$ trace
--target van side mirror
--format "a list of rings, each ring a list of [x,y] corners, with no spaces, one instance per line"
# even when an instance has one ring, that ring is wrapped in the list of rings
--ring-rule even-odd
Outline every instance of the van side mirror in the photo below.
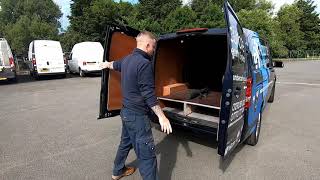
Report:
[[[284,68],[284,63],[281,61],[274,61],[273,64],[274,67],[279,68]]]

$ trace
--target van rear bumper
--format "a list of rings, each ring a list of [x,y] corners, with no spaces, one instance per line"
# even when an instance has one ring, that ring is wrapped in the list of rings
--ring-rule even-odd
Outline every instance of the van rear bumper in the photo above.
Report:
[[[187,117],[172,113],[165,112],[166,117],[169,119],[171,124],[182,127],[188,129],[189,129],[198,133],[212,134],[215,135],[217,134],[217,125],[214,125],[207,122],[206,121],[195,118],[193,118]]]
[[[96,74],[101,73],[101,70],[84,70],[86,69],[82,70],[87,74],[91,74],[89,73]]]
[[[38,73],[38,76],[49,76],[60,75],[64,75],[67,73],[65,72],[54,72],[50,73]]]
[[[11,79],[16,78],[16,74],[15,69],[9,68],[0,68],[0,80],[3,79]]]

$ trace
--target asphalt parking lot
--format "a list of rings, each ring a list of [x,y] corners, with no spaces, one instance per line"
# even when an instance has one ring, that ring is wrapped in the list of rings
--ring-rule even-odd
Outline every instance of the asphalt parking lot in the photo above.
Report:
[[[34,81],[25,77],[16,84],[0,83],[0,180],[41,179],[72,179],[76,180],[85,179],[110,179],[115,154],[120,138],[121,122],[119,117],[101,120],[97,120],[99,103],[100,77],[92,77],[82,78],[75,76],[64,79],[46,79],[39,81]],[[174,129],[174,133],[168,136],[160,132],[157,128],[153,129],[157,149],[158,165],[161,180],[228,179],[240,179],[253,180],[268,179],[272,180],[279,179],[320,179],[320,118],[319,114],[320,90],[320,61],[285,63],[285,69],[277,69],[278,79],[275,102],[268,106],[263,116],[262,129],[258,145],[254,147],[241,145],[229,159],[223,161],[217,154],[217,145],[214,137],[204,136],[205,137],[195,136],[190,132]],[[134,152],[129,155],[128,164],[136,164]],[[142,179],[137,171],[133,176],[123,179],[136,180]]]

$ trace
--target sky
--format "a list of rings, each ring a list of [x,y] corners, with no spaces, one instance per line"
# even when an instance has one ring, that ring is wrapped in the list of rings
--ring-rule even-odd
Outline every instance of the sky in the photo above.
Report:
[[[63,29],[67,29],[67,28],[69,25],[69,21],[67,17],[68,16],[70,15],[70,0],[52,0],[57,4],[58,4],[63,14],[63,16],[60,20],[61,24]],[[290,4],[294,2],[294,0],[271,0],[275,6],[275,11],[278,11],[282,5],[286,4]],[[319,12],[320,14],[320,0],[314,0],[314,1],[317,6],[317,12]],[[139,0],[125,0],[131,2],[135,3]],[[185,4],[189,2],[191,0],[183,0],[184,5]]]

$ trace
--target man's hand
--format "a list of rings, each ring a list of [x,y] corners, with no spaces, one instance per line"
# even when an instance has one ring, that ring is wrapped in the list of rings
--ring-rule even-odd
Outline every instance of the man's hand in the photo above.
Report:
[[[113,62],[106,62],[108,61],[102,63],[98,66],[102,69],[100,70],[105,69],[113,69]]]
[[[163,132],[168,134],[172,133],[172,128],[169,120],[164,116],[159,118],[159,122],[161,127],[161,131],[163,131]]]
[[[172,128],[170,122],[166,117],[163,112],[160,106],[158,105],[155,106],[151,108],[158,117],[161,128],[161,132],[162,130],[163,132],[168,134],[172,133]]]

